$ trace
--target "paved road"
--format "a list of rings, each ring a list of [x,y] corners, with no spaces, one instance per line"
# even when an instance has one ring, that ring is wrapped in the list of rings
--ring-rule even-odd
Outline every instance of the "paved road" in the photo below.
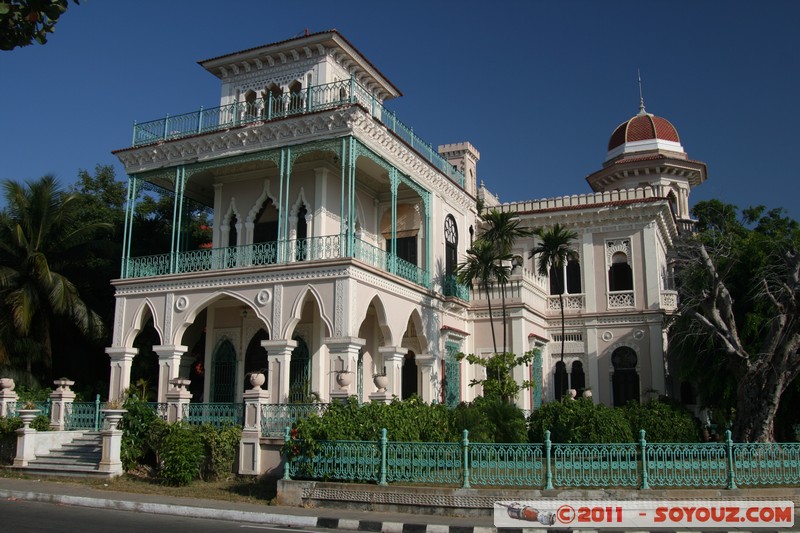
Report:
[[[263,531],[300,533],[323,532],[328,530],[318,529],[301,529],[238,523],[220,520],[187,518],[175,516],[69,506],[18,500],[0,500],[0,530],[7,532],[22,533],[115,533],[149,532],[168,533],[224,533],[233,532],[242,533]]]

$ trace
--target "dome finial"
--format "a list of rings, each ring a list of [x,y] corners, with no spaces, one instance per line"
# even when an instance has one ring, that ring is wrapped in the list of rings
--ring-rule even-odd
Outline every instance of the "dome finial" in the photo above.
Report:
[[[647,114],[646,111],[643,98],[642,83],[640,72],[639,68],[637,68],[637,75],[639,88],[640,98],[640,104],[639,115],[643,115]]]

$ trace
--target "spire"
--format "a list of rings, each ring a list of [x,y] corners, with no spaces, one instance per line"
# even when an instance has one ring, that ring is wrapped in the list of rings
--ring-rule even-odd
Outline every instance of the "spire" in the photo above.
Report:
[[[641,78],[640,71],[637,67],[637,74],[640,97],[639,115],[643,115],[647,114],[645,107],[643,98],[642,83]]]

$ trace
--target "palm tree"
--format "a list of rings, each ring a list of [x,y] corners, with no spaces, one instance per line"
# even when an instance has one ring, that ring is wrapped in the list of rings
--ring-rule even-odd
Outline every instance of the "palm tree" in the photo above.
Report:
[[[481,217],[486,226],[480,238],[493,244],[499,257],[506,257],[510,260],[514,244],[517,239],[527,237],[533,234],[531,230],[520,225],[520,220],[515,212],[501,212],[496,209],[492,209]],[[503,332],[503,352],[507,351],[507,321],[505,300],[507,279],[500,281],[502,308]]]
[[[88,338],[97,338],[104,332],[101,320],[81,299],[75,286],[65,277],[54,270],[59,265],[80,261],[78,249],[92,240],[98,230],[110,228],[110,224],[81,222],[78,195],[61,192],[53,176],[46,176],[25,186],[11,180],[3,182],[4,194],[7,206],[0,216],[0,351],[6,363],[21,360],[29,378],[33,373],[33,363],[38,360],[43,374],[49,369],[52,361],[52,348],[51,329],[54,319],[66,319]]]
[[[491,295],[489,291],[489,281],[494,278],[499,284],[504,284],[507,280],[510,273],[510,268],[502,262],[510,260],[510,254],[504,255],[499,254],[492,242],[478,237],[474,242],[471,248],[467,250],[466,260],[457,266],[455,272],[458,283],[472,287],[476,281],[485,289],[489,312],[489,318],[493,342],[494,352],[497,353],[497,343],[492,316]]]
[[[555,280],[555,287],[559,297],[561,316],[561,360],[562,366],[564,361],[565,337],[565,316],[563,296],[564,290],[564,267],[569,260],[577,259],[578,253],[572,246],[572,242],[578,238],[577,232],[568,229],[556,223],[552,228],[546,229],[539,228],[533,232],[541,241],[530,251],[529,258],[538,256],[537,265],[537,271],[540,276],[551,276],[551,284]],[[566,383],[562,383],[562,394],[566,387]]]

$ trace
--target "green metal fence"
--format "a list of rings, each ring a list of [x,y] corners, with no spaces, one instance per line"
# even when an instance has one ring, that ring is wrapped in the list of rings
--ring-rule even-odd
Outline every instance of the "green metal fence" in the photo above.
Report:
[[[196,425],[209,424],[216,427],[222,427],[228,425],[243,425],[243,403],[190,403],[184,405],[184,409],[182,415],[182,419],[189,424]]]
[[[306,418],[312,414],[322,415],[327,408],[329,404],[319,403],[312,404],[271,404],[261,405],[261,433],[262,437],[278,438],[283,437],[285,428],[294,424],[294,422],[302,418]]]
[[[326,479],[345,481],[432,483],[445,485],[544,488],[663,488],[710,487],[731,489],[747,486],[800,485],[800,443],[762,443],[734,444],[728,431],[724,443],[647,443],[641,430],[639,443],[594,444],[553,444],[547,431],[544,443],[524,444],[470,443],[466,430],[460,443],[422,443],[388,442],[385,428],[379,441],[327,441],[314,443],[313,454],[305,450],[303,442],[292,438],[287,427],[284,434],[287,453],[283,478]]]

